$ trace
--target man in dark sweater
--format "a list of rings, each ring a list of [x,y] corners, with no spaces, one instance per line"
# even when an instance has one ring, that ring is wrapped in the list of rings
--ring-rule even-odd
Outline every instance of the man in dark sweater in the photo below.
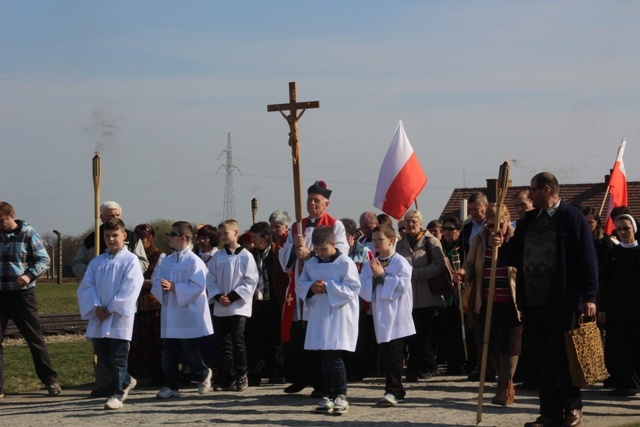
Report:
[[[554,175],[543,171],[532,178],[530,192],[535,209],[526,214],[508,245],[510,264],[517,267],[516,301],[519,310],[523,312],[524,332],[534,344],[531,349],[533,358],[541,374],[539,389],[540,415],[535,421],[526,423],[524,427],[573,426],[580,425],[582,417],[582,404],[580,388],[572,384],[564,340],[564,332],[576,327],[580,312],[593,317],[596,312],[595,304],[598,284],[597,259],[590,229],[581,212],[560,199],[558,182]]]

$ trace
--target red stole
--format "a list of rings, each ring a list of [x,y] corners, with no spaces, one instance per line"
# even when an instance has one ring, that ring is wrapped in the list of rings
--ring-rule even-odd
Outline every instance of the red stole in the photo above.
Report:
[[[281,325],[281,340],[283,343],[291,341],[290,333],[296,307],[296,296],[295,289],[296,285],[295,281],[298,268],[298,263],[297,259],[290,273],[290,281],[286,291],[286,296],[282,314]],[[336,219],[324,212],[313,227],[327,226],[333,229]],[[295,239],[298,233],[297,221],[291,228],[292,238]],[[304,218],[302,221],[302,234],[304,234],[309,223],[309,218]],[[295,246],[290,249],[295,252]]]

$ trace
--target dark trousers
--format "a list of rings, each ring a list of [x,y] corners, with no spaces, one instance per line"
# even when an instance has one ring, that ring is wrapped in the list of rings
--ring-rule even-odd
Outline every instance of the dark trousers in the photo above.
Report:
[[[53,368],[38,317],[37,302],[34,287],[26,290],[6,291],[0,291],[0,393],[4,393],[4,361],[2,344],[8,324],[9,319],[12,320],[24,338],[30,350],[38,378],[47,386],[58,382],[58,374]]]
[[[162,365],[165,378],[165,385],[173,390],[178,390],[180,382],[178,364],[181,356],[185,360],[191,370],[193,377],[198,381],[204,380],[208,374],[208,368],[204,363],[199,350],[200,338],[181,339],[169,338],[164,338],[162,341]]]
[[[408,339],[409,355],[407,366],[407,374],[417,375],[419,372],[428,373],[436,371],[438,367],[435,354],[433,339],[433,330],[434,318],[436,311],[436,307],[414,308],[412,314],[416,331],[416,334]]]
[[[280,313],[276,311],[268,312],[257,310],[254,301],[254,308],[252,313],[252,317],[247,319],[246,334],[248,367],[250,380],[259,381],[265,373],[270,378],[279,378],[284,377],[284,369],[282,357],[282,347],[280,341]],[[270,372],[264,373],[266,367],[271,367]]]
[[[92,338],[94,354],[108,366],[111,380],[110,388],[110,394],[122,397],[124,392],[124,388],[130,384],[131,378],[128,372],[128,357],[130,345],[129,341],[120,339],[102,338]]]
[[[344,351],[340,350],[322,350],[319,351],[322,363],[322,371],[324,379],[324,386],[325,392],[329,397],[330,399],[334,399],[339,395],[347,395],[347,382],[345,366],[342,356]]]
[[[247,357],[245,339],[245,329],[247,317],[238,315],[224,317],[214,316],[213,320],[214,324],[214,329],[220,356],[220,360],[218,364],[218,372],[215,383],[222,386],[229,386],[234,380],[238,380],[247,374]]]
[[[398,399],[403,399],[406,394],[401,381],[404,358],[404,337],[379,344],[380,355],[384,370],[386,371],[385,393],[391,393]]]
[[[285,377],[288,382],[299,384],[310,385],[316,390],[323,390],[324,387],[320,356],[318,351],[310,351],[304,350],[304,345],[306,334],[306,321],[294,321],[291,326],[290,341],[283,344],[285,371]]]
[[[578,312],[540,307],[526,309],[523,316],[524,332],[532,344],[530,351],[539,371],[540,381],[539,387],[540,409],[540,415],[545,416],[558,423],[564,419],[564,410],[582,409],[581,393],[580,388],[574,385],[571,381],[565,344],[564,332],[574,328],[577,323]]]
[[[451,374],[457,373],[461,373],[466,363],[462,335],[462,323],[459,309],[456,305],[438,309],[437,323],[439,323],[439,333],[437,337],[437,349],[438,359],[447,363],[447,372]]]
[[[379,375],[378,346],[376,342],[375,332],[373,322],[373,316],[366,313],[366,311],[359,311],[358,335],[355,352],[345,352],[344,358],[349,381],[359,381],[366,377],[375,377]]]

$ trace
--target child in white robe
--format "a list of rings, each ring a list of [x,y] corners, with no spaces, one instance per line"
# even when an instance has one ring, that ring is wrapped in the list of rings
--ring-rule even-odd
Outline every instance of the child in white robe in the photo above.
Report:
[[[336,248],[334,233],[330,227],[321,226],[314,229],[312,236],[312,242],[315,255],[306,262],[296,287],[296,296],[304,301],[309,310],[309,314],[304,349],[309,350],[320,350],[325,387],[325,397],[316,407],[317,412],[340,414],[345,413],[348,409],[346,372],[342,355],[343,351],[355,351],[358,332],[359,303],[358,298],[360,284],[356,264],[345,254],[340,253]]]
[[[157,393],[156,398],[163,399],[179,396],[179,373],[178,368],[179,354],[185,359],[191,370],[192,375],[199,382],[198,392],[205,395],[211,388],[212,372],[203,361],[199,348],[200,337],[208,336],[214,333],[206,293],[206,276],[208,271],[203,261],[191,250],[190,244],[193,234],[191,223],[181,220],[172,225],[172,231],[168,233],[170,246],[174,249],[174,253],[166,257],[157,266],[153,278],[153,284],[151,292],[162,304],[161,316],[162,364],[166,385]]]
[[[241,247],[238,242],[239,231],[238,224],[235,220],[226,220],[218,226],[221,241],[225,246],[213,256],[210,272],[207,277],[207,288],[209,300],[214,303],[213,314],[220,359],[218,366],[218,371],[214,384],[214,391],[241,391],[248,387],[247,370],[248,372],[245,338],[245,328],[247,318],[251,317],[253,297],[259,279],[259,275],[253,255],[247,250]]]
[[[394,248],[396,241],[396,232],[389,226],[377,226],[373,231],[372,238],[375,250],[380,255],[371,261],[362,271],[360,276],[362,287],[361,296],[364,300],[372,303],[372,311],[376,338],[379,345],[381,358],[386,374],[385,394],[378,404],[385,406],[394,406],[403,401],[406,394],[401,381],[404,358],[404,338],[415,334],[415,328],[412,316],[412,310],[413,298],[411,284],[412,267],[404,257],[396,255]]]
[[[129,251],[124,244],[127,235],[125,225],[120,218],[111,218],[104,224],[104,234],[107,250],[99,256],[91,260],[77,292],[79,306],[82,319],[89,320],[86,331],[86,337],[92,341],[95,354],[111,375],[110,395],[103,409],[121,409],[129,391],[136,387],[136,380],[128,374],[128,359],[129,347],[132,336],[136,302],[140,293],[144,279],[140,263],[137,256]]]

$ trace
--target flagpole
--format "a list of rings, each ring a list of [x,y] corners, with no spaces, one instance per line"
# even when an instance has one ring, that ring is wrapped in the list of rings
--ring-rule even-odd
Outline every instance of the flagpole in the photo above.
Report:
[[[489,292],[487,301],[482,353],[480,371],[476,425],[478,425],[482,419],[482,407],[485,377],[488,352],[491,323],[491,319],[495,289],[496,273],[498,257],[498,247],[494,247],[492,251],[492,258],[489,288]],[[494,231],[497,227],[497,233],[500,233],[501,209],[503,205],[508,186],[509,174],[509,163],[505,161],[500,168],[498,182],[498,188],[496,204],[496,213],[494,225]]]
[[[607,186],[600,209],[598,214],[602,221],[601,215],[609,193],[610,189],[609,183],[607,183]]]

